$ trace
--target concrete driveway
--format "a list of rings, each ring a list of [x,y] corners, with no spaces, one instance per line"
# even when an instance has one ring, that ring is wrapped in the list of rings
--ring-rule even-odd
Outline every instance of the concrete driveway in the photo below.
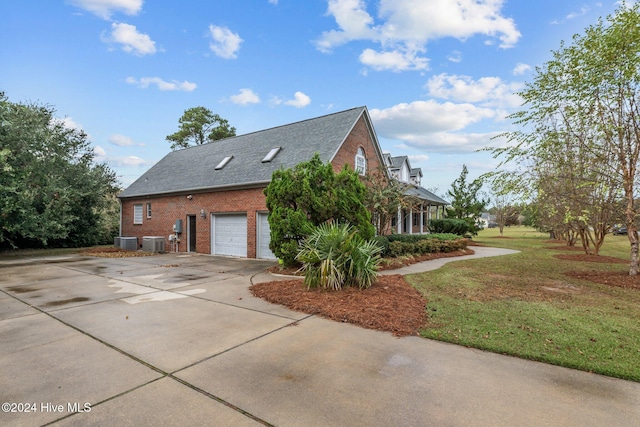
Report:
[[[30,259],[13,257],[0,259],[0,400],[3,404],[0,419],[1,426],[33,426],[51,423],[57,426],[225,425],[340,426],[512,426],[565,426],[640,425],[640,384],[479,351],[414,337],[401,338],[292,311],[252,297],[247,289],[251,281],[273,280],[264,270],[270,262],[207,256],[164,255],[136,258],[108,259],[72,255]]]

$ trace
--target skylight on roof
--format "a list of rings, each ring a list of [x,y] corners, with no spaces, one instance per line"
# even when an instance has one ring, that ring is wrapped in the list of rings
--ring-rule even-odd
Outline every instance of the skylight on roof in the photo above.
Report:
[[[272,161],[281,149],[283,147],[277,147],[272,149],[271,149],[269,153],[262,159],[262,163],[268,162]]]
[[[225,167],[233,157],[234,156],[227,156],[213,169],[218,170],[219,170]]]

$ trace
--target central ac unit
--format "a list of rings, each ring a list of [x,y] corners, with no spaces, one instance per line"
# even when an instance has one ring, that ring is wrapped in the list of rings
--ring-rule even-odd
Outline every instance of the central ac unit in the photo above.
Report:
[[[120,237],[120,248],[127,251],[136,251],[138,248],[137,237]]]
[[[142,244],[142,250],[146,252],[154,252],[159,253],[164,252],[164,246],[165,240],[163,236],[144,236]]]

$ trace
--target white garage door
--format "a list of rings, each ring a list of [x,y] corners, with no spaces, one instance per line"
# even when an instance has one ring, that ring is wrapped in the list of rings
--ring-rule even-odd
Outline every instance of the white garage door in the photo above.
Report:
[[[212,254],[245,257],[247,256],[247,220],[246,215],[230,214],[224,215],[211,215],[212,227]]]
[[[257,228],[258,243],[257,246],[258,249],[257,258],[270,259],[276,259],[275,255],[272,252],[269,248],[270,238],[270,227],[268,221],[268,213],[258,213]]]

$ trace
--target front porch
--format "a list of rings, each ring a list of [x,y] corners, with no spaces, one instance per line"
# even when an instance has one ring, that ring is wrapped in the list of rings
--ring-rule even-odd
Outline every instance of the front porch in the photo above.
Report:
[[[398,234],[425,234],[429,233],[429,220],[445,218],[445,209],[448,203],[431,192],[421,187],[411,187],[405,193],[408,199],[413,201],[408,208],[399,207],[397,216],[391,219],[392,231]]]

